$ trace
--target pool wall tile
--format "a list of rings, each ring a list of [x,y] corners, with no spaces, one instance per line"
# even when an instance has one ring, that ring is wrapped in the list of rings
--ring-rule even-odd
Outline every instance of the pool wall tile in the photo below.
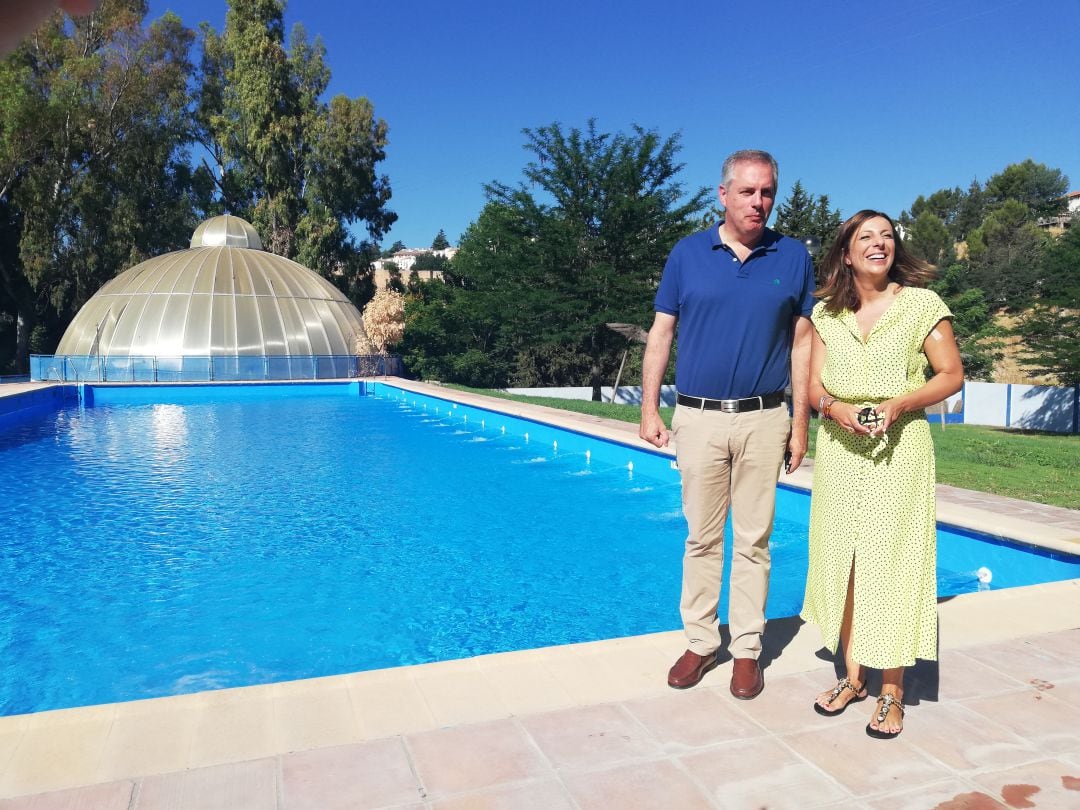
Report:
[[[670,454],[651,451],[645,448],[578,432],[568,427],[556,427],[523,417],[463,404],[379,383],[374,389],[374,395],[397,400],[409,407],[421,410],[428,415],[459,427],[477,431],[478,435],[503,435],[503,430],[543,453],[552,452],[557,458],[577,460],[586,469],[601,471],[624,470],[628,479],[642,478],[667,483],[679,483],[678,471]]]
[[[141,384],[137,383],[86,385],[84,391],[84,399],[87,406],[150,404],[186,404],[212,401],[263,400],[278,397],[319,397],[358,396],[360,381],[317,382],[305,381],[300,382],[256,383],[173,384],[163,383]]]
[[[75,386],[52,385],[47,387],[24,391],[9,395],[0,396],[0,432],[21,423],[36,420],[63,407],[65,402],[78,397]]]

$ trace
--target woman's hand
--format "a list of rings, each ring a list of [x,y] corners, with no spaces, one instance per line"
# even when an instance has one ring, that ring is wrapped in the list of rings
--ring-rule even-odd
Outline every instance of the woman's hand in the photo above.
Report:
[[[910,410],[905,397],[901,396],[887,400],[877,405],[873,411],[883,420],[871,431],[871,435],[885,434],[889,427]]]
[[[870,435],[872,431],[870,427],[863,425],[859,423],[858,416],[862,408],[846,403],[835,401],[829,409],[831,417],[843,430],[856,435]]]

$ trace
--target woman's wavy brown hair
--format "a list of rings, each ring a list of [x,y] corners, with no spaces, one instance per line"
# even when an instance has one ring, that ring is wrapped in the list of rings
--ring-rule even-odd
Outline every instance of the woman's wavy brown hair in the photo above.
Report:
[[[847,219],[840,227],[836,237],[823,260],[821,274],[824,281],[814,295],[825,304],[826,312],[836,314],[846,309],[856,312],[861,304],[855,287],[853,271],[843,260],[863,223],[880,216],[888,221],[894,232],[894,246],[893,263],[888,273],[889,279],[904,286],[925,287],[934,275],[934,267],[908,253],[892,219],[887,214],[865,208]]]

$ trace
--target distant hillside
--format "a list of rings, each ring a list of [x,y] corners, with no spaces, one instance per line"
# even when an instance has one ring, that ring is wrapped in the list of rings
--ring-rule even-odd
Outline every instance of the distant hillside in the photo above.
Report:
[[[1012,336],[1002,339],[1003,356],[994,366],[993,382],[1002,383],[1037,385],[1057,385],[1058,381],[1053,375],[1043,376],[1036,375],[1029,369],[1025,368],[1019,364],[1018,359],[1023,350],[1024,344],[1022,336]],[[994,317],[995,325],[1004,330],[1010,330],[1016,327],[1020,317],[1000,313]]]

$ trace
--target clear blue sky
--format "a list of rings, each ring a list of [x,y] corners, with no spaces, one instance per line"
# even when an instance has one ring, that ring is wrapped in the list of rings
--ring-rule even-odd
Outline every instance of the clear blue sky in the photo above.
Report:
[[[681,132],[685,185],[716,187],[722,157],[737,148],[765,148],[780,162],[780,201],[797,178],[813,194],[826,194],[845,215],[867,206],[897,214],[921,194],[986,178],[1029,157],[1068,174],[1072,189],[1080,189],[1080,0],[917,0],[887,4],[792,0],[752,3],[613,0],[331,2],[327,0],[291,0],[286,11],[286,31],[297,21],[324,41],[332,77],[329,93],[368,97],[391,131],[384,171],[390,178],[398,220],[386,240],[423,248],[442,227],[454,244],[485,203],[482,185],[493,180],[516,183],[528,158],[521,129],[552,123],[581,127],[593,116],[602,131],[623,130],[636,123],[665,135]],[[223,30],[226,0],[150,0],[151,19],[170,7],[192,28],[204,20]]]

